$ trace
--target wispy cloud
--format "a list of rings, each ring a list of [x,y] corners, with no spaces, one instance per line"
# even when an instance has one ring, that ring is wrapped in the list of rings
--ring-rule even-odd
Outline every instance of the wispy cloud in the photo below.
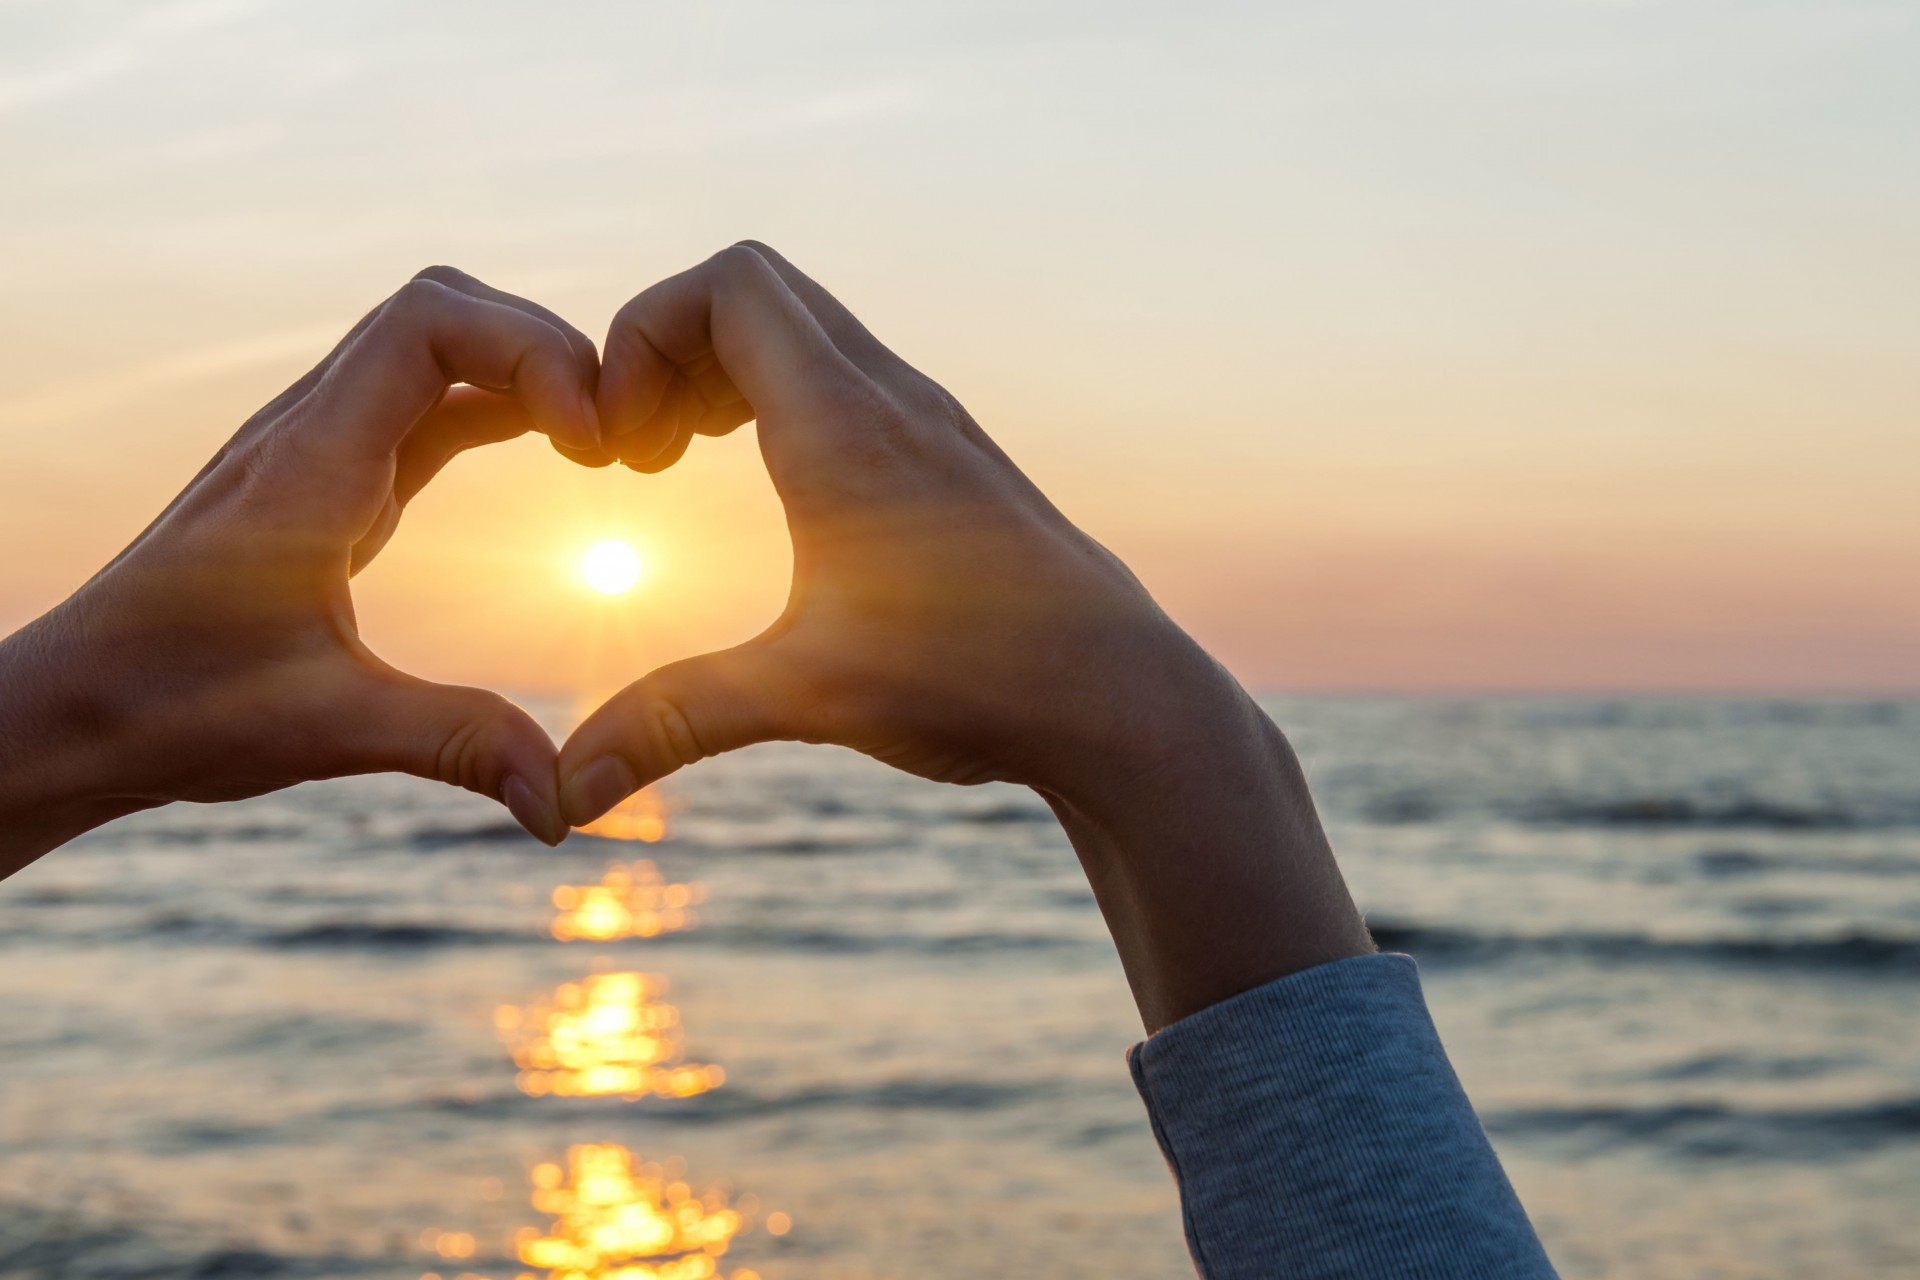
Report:
[[[164,356],[132,367],[113,370],[97,378],[73,382],[0,403],[0,428],[41,428],[62,425],[119,408],[168,389],[189,385],[260,365],[281,363],[305,356],[316,358],[341,337],[339,325],[315,326],[215,344]]]
[[[72,99],[120,79],[163,56],[166,38],[222,25],[247,16],[263,8],[262,0],[175,0],[171,3],[142,6],[126,21],[97,35],[88,43],[35,67],[0,76],[0,115],[27,106]]]

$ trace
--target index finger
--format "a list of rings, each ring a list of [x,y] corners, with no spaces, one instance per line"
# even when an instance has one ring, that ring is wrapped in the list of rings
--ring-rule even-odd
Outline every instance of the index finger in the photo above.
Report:
[[[637,461],[672,444],[676,423],[662,410],[677,371],[713,356],[763,424],[771,416],[816,413],[831,422],[831,394],[859,373],[821,327],[818,321],[764,257],[746,245],[735,245],[695,267],[647,289],[624,306],[609,329],[597,401],[610,436],[621,437],[621,454]]]
[[[397,292],[331,365],[302,406],[296,430],[351,451],[377,456],[391,454],[452,385],[462,383],[513,395],[525,405],[536,428],[570,447],[593,450],[599,443],[598,415],[593,399],[593,364],[558,328],[518,307],[476,296],[426,277],[417,277]]]

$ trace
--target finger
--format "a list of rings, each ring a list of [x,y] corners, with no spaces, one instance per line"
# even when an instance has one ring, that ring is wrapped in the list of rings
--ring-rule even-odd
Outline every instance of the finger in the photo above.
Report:
[[[360,769],[403,772],[458,786],[501,802],[531,835],[552,846],[564,838],[567,830],[559,815],[552,740],[525,711],[490,691],[431,683],[391,670],[372,677],[340,712],[337,722],[350,727],[347,747]]]
[[[599,361],[598,350],[588,336],[556,313],[538,303],[494,287],[454,267],[436,264],[416,273],[416,278],[428,279],[480,299],[513,307],[544,321],[561,332],[580,363],[590,376],[589,387],[597,380]]]
[[[560,754],[561,814],[575,827],[598,817],[634,791],[700,759],[756,743],[790,737],[790,698],[776,652],[762,641],[670,664],[635,682],[598,709],[569,737]]]
[[[683,427],[677,430],[673,438],[665,448],[640,461],[628,461],[624,464],[630,469],[643,474],[655,474],[670,468],[684,456],[691,444],[695,433]]]
[[[381,307],[376,307],[361,318],[322,360],[249,419],[248,424],[241,429],[243,433],[255,423],[276,421],[285,410],[306,396],[347,349],[378,317]]]
[[[690,391],[687,378],[677,371],[670,376],[659,402],[654,408],[645,431],[621,435],[609,434],[606,446],[625,464],[636,470],[657,471],[669,463],[654,466],[644,465],[671,455],[676,460],[684,451],[688,432],[684,425]]]
[[[532,301],[493,287],[464,272],[450,266],[436,265],[424,269],[414,278],[430,280],[481,299],[512,306],[546,322],[561,331],[588,376],[590,390],[598,380],[598,353],[589,337],[556,313]],[[306,396],[347,349],[381,313],[384,303],[365,314],[323,359],[250,419],[248,425],[276,420],[286,409]]]
[[[350,578],[358,574],[384,547],[396,530],[402,513],[402,506],[396,496],[390,493],[366,532],[350,548],[348,574]]]
[[[667,447],[677,432],[661,412],[677,371],[713,359],[730,387],[760,420],[813,413],[829,421],[832,390],[860,375],[763,256],[748,247],[732,246],[692,269],[654,285],[629,302],[616,317],[608,335],[599,388],[599,404],[610,438],[620,439],[623,458],[639,462]],[[717,383],[707,395],[711,404],[724,395]]]
[[[764,258],[793,293],[806,307],[841,352],[870,376],[878,377],[889,368],[901,364],[899,358],[888,348],[838,299],[776,251],[761,242],[749,240],[740,243]]]
[[[592,468],[601,468],[611,465],[618,457],[602,447],[590,449],[577,449],[558,440],[551,440],[552,447],[562,456],[578,464]]]
[[[404,286],[332,365],[294,415],[303,437],[367,456],[390,454],[453,384],[463,383],[516,396],[530,411],[535,427],[577,448],[588,449],[598,445],[597,415],[589,388],[590,371],[558,328],[518,308],[476,297],[423,277]]]
[[[715,436],[723,435],[753,419],[753,409],[716,360],[709,359],[689,365],[682,371],[686,397],[681,407],[682,427],[696,433]]]
[[[513,440],[533,429],[533,418],[525,406],[513,397],[471,386],[452,387],[441,401],[406,437],[397,448],[394,493],[403,507],[457,455],[470,448]]]
[[[392,491],[370,528],[354,542],[348,573],[357,574],[379,553],[396,529],[405,506],[454,458],[467,449],[517,438],[533,428],[532,418],[524,406],[511,397],[469,386],[451,388],[441,402],[408,434],[396,451]]]

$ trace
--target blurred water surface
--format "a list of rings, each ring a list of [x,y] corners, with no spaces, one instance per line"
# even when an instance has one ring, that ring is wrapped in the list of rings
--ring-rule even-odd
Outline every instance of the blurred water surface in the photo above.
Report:
[[[401,778],[350,779],[220,808],[179,806],[114,823],[0,885],[0,1276],[611,1276],[819,1277],[1188,1274],[1173,1195],[1120,1057],[1139,1029],[1105,933],[1069,848],[1038,799],[1014,788],[942,789],[830,749],[773,745],[697,766],[602,829],[549,852],[473,797]],[[1349,877],[1383,945],[1419,956],[1442,1033],[1566,1276],[1866,1278],[1920,1269],[1920,705],[1894,702],[1297,699],[1269,704],[1304,756]]]

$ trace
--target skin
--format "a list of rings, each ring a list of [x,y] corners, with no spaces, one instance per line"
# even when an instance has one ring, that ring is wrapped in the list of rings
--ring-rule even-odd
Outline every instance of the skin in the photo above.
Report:
[[[112,817],[171,802],[238,799],[314,779],[389,770],[438,779],[500,800],[534,836],[553,844],[642,786],[707,756],[775,738],[846,745],[921,777],[965,785],[999,780],[1033,787],[1057,812],[1089,875],[1149,1031],[1290,972],[1374,950],[1335,863],[1292,749],[1240,686],[1163,613],[1127,568],[1058,512],[946,391],[896,357],[827,292],[766,246],[743,243],[638,295],[615,318],[601,366],[589,341],[549,312],[446,268],[429,268],[367,317],[319,367],[251,419],[152,526],[69,600],[0,644],[0,876]],[[542,430],[570,460],[656,472],[680,459],[696,435],[721,435],[757,418],[762,455],[789,516],[795,571],[787,608],[756,640],[654,670],[595,711],[559,751],[524,711],[486,691],[429,684],[387,666],[358,640],[347,582],[390,537],[408,500],[459,450]]]
[[[620,311],[607,338],[597,398],[609,455],[643,471],[670,466],[699,434],[719,435],[755,418],[765,463],[788,514],[795,571],[786,610],[750,643],[665,666],[623,690],[578,728],[560,751],[563,815],[575,825],[589,821],[638,788],[704,757],[776,738],[844,745],[921,777],[952,783],[1013,782],[1034,788],[1058,814],[1089,875],[1149,1031],[1284,974],[1375,949],[1341,878],[1292,749],[1243,689],[1162,611],[1128,569],[1055,509],[948,392],[895,356],[826,291],[765,245],[743,243],[643,292]]]
[[[592,343],[544,310],[447,268],[429,268],[368,315],[323,362],[247,422],[149,528],[66,601],[0,644],[0,874],[8,874],[79,833],[126,813],[177,801],[221,801],[257,795],[308,780],[379,771],[406,771],[500,799],[535,836],[556,843],[565,833],[557,814],[552,742],[527,714],[492,692],[433,684],[389,667],[358,639],[348,581],[390,537],[408,500],[458,451],[540,430],[581,453],[597,447],[598,423],[591,398],[598,365]]]

